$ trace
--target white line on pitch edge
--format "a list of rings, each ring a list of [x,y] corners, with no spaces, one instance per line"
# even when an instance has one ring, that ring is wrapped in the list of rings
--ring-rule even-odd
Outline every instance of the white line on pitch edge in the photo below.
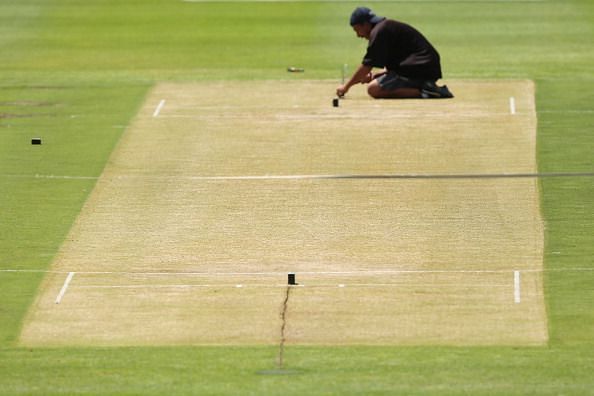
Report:
[[[510,97],[509,100],[510,109],[510,113],[513,115],[516,114],[516,108],[515,97]]]
[[[514,271],[514,303],[518,304],[519,303],[521,302],[520,280],[520,271],[515,270],[517,271]]]
[[[159,103],[155,110],[153,114],[153,117],[158,117],[161,111],[165,104],[165,99],[162,99]]]
[[[64,296],[71,281],[75,273],[76,272],[69,272],[63,285],[56,299],[55,304],[59,304]]]

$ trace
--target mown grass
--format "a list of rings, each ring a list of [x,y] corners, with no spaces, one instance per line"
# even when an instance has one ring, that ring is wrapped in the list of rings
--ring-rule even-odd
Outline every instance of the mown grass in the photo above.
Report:
[[[338,83],[343,62],[355,67],[366,44],[354,36],[346,22],[354,3],[188,3],[170,0],[19,0],[0,3],[0,269],[40,270],[47,269],[116,143],[153,82],[162,80],[247,79],[276,79],[297,78],[336,78]],[[15,345],[22,320],[43,274],[0,272],[0,394],[424,394],[589,394],[594,387],[594,271],[566,271],[578,268],[594,270],[594,183],[592,178],[541,179],[542,208],[546,223],[546,292],[551,340],[547,348],[333,347],[287,347],[286,364],[294,375],[260,375],[257,371],[275,369],[277,350],[271,347],[225,347],[29,349]],[[442,55],[446,78],[531,78],[537,82],[539,168],[541,172],[594,171],[593,73],[594,4],[587,0],[555,2],[369,2],[379,12],[417,25],[437,46]],[[284,72],[288,65],[305,67],[307,73],[297,76]],[[89,179],[38,178],[34,175],[85,176]],[[30,146],[32,136],[42,136],[43,146]]]
[[[32,350],[22,349],[0,350],[0,370],[11,373],[3,376],[2,382],[4,394],[141,394],[145,395],[184,394],[217,395],[221,394],[270,395],[322,394],[326,395],[435,394],[443,395],[478,394],[525,395],[590,394],[594,381],[591,376],[592,358],[590,351],[582,348],[454,348],[334,347],[330,348],[308,347],[292,347],[287,357],[290,368],[279,375],[271,363],[276,351],[269,347],[248,347],[234,348],[206,347],[162,348],[57,349]]]

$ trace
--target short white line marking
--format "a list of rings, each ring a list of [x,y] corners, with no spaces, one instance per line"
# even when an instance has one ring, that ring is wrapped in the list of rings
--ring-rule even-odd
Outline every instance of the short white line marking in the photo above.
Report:
[[[514,271],[514,303],[519,304],[521,301],[520,278],[520,271],[515,270],[517,271]]]
[[[516,104],[515,99],[514,97],[510,97],[509,99],[510,113],[513,115],[517,114],[516,113]]]
[[[153,117],[158,117],[165,104],[165,99],[162,99],[159,103],[155,110],[153,114]]]
[[[55,304],[59,304],[64,296],[71,281],[75,273],[76,272],[69,272],[63,285],[56,299]]]

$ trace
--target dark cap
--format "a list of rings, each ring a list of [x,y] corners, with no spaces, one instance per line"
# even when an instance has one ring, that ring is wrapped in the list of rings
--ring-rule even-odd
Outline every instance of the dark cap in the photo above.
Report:
[[[372,24],[376,24],[380,22],[386,18],[377,16],[372,10],[366,7],[357,7],[351,15],[350,20],[350,25],[352,26],[368,22]]]

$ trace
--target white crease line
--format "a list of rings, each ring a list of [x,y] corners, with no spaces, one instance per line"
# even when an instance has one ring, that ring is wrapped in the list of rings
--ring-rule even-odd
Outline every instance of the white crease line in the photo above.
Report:
[[[75,273],[76,272],[69,272],[63,285],[56,299],[55,304],[59,304],[64,296],[73,277]]]
[[[516,102],[514,97],[511,97],[509,98],[510,114],[515,115],[516,113]]]
[[[249,288],[247,287],[262,288],[279,287],[294,286],[305,287],[301,284],[296,285],[280,284],[208,284],[182,284],[160,285],[142,284],[144,285],[89,285],[77,286],[77,288],[84,289],[165,289],[169,288],[173,289],[180,288],[178,289],[201,288]]]
[[[159,103],[155,110],[153,114],[153,117],[158,117],[161,111],[165,104],[165,99],[162,99]]]
[[[159,271],[155,270],[145,271],[86,271],[79,270],[75,272],[79,274],[96,275],[128,275],[132,276],[139,275],[162,276],[257,276],[268,275],[272,276],[281,275],[286,276],[289,271],[283,272],[210,272],[188,271],[184,272],[178,271]],[[316,275],[353,275],[392,274],[454,274],[458,273],[469,274],[488,274],[509,273],[514,271],[510,269],[490,270],[407,270],[399,270],[374,270],[352,271],[300,271],[294,272],[299,274]],[[594,268],[569,268],[561,269],[524,268],[520,270],[523,272],[538,273],[551,272],[593,272]],[[69,271],[33,269],[0,269],[0,272],[15,273],[48,273],[65,274],[70,273]]]
[[[519,304],[521,301],[520,278],[520,271],[515,270],[517,271],[514,271],[514,303]]]
[[[417,174],[413,173],[409,174],[316,174],[276,175],[272,174],[264,175],[212,176],[170,175],[163,176],[155,175],[133,174],[127,174],[117,175],[109,178],[118,180],[127,179],[142,179],[159,181],[163,180],[168,181],[174,180],[201,181],[248,181],[271,180],[324,180],[329,179],[333,180],[340,179],[365,180],[379,180],[402,179],[406,180],[445,179],[497,179],[520,178],[577,177],[594,177],[594,172],[549,172],[545,173],[508,173],[466,174],[462,173],[454,174]],[[90,176],[42,175],[22,175],[0,174],[0,177],[46,179],[96,180],[100,177]]]
[[[361,276],[379,274],[495,274],[510,273],[511,269],[503,269],[499,270],[377,270],[355,271],[299,271],[294,273],[305,275],[342,275]],[[202,276],[206,277],[215,276],[286,276],[288,272],[193,272],[137,272],[115,271],[76,271],[81,274],[102,275],[120,274],[125,275],[168,276]],[[523,269],[524,272],[543,272],[543,269]]]
[[[341,113],[340,115],[334,114],[303,114],[299,115],[287,114],[273,114],[265,115],[253,113],[234,113],[232,114],[206,114],[202,115],[186,114],[170,114],[161,117],[168,119],[193,119],[207,121],[213,121],[233,119],[235,120],[254,119],[261,121],[300,121],[307,122],[313,120],[337,120],[352,119],[356,120],[363,119],[368,119],[368,115],[364,115],[356,113],[350,114]],[[393,119],[417,119],[421,113],[402,112],[382,115],[382,120]],[[473,119],[482,118],[507,114],[507,112],[491,112],[487,113],[471,113],[461,114],[459,118]],[[434,113],[422,112],[422,118],[441,119],[449,114],[445,112]],[[242,111],[245,109],[241,108],[237,111]]]
[[[560,172],[556,173],[505,173],[465,174],[461,173],[453,174],[373,174],[307,174],[279,175],[269,174],[265,175],[209,176],[161,176],[143,175],[139,174],[135,175],[124,175],[114,176],[118,179],[127,179],[142,178],[150,180],[177,180],[200,181],[248,181],[271,180],[337,180],[341,179],[362,180],[385,180],[396,179],[413,180],[472,179],[500,179],[523,178],[567,177],[590,177],[594,176],[594,172]]]
[[[175,272],[165,271],[159,272],[155,270],[148,272],[120,271],[85,271],[79,270],[75,273],[86,275],[110,275],[133,276],[202,276],[206,277],[211,276],[261,276],[265,275],[274,276],[286,276],[288,272],[240,272],[236,273],[230,272]],[[501,270],[380,270],[358,271],[345,271],[323,272],[310,271],[298,272],[299,274],[316,275],[344,275],[361,276],[379,274],[475,274],[494,274],[509,273],[514,270],[508,269],[503,269]],[[521,270],[521,272],[530,273],[558,273],[581,272],[594,272],[594,268],[568,268],[546,269],[530,269],[526,268]],[[68,274],[70,271],[33,269],[29,270],[23,269],[0,269],[0,273],[41,273]]]
[[[426,288],[451,288],[478,289],[506,288],[510,285],[502,284],[463,284],[459,283],[455,284],[446,284],[432,283],[428,284],[408,283],[362,283],[340,284],[312,284],[306,285],[301,283],[293,285],[281,283],[275,283],[267,284],[260,283],[256,284],[173,284],[169,285],[157,284],[123,285],[78,285],[77,288],[82,289],[177,289],[204,288],[274,288],[290,286],[314,288],[326,288],[363,287],[388,287],[411,288],[425,287]]]

